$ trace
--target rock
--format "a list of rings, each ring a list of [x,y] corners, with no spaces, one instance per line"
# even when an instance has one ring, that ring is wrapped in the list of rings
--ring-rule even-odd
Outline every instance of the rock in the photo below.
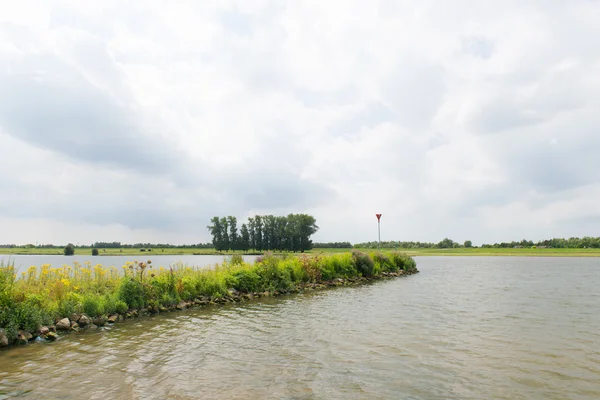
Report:
[[[91,323],[88,327],[88,329],[93,330],[97,330],[98,328],[98,326],[92,323],[92,325]]]
[[[25,345],[29,342],[28,341],[23,334],[19,333],[17,336],[16,343],[19,345]]]
[[[52,325],[51,325],[49,326],[48,327],[49,331],[55,333],[56,333],[56,326]]]
[[[44,336],[46,340],[53,341],[57,340],[58,338],[58,337],[57,333],[53,332],[49,332]]]
[[[75,313],[74,313],[69,317],[70,321],[78,322],[80,318],[80,315]]]
[[[33,335],[29,332],[23,330],[19,330],[17,335],[17,339],[19,340],[22,339],[25,343],[33,339]]]
[[[0,329],[0,348],[5,347],[7,347],[9,343],[8,338],[6,335],[5,331],[2,329]]]
[[[251,294],[245,294],[244,293],[243,298],[247,300],[251,300],[253,299],[253,295]]]
[[[139,310],[139,315],[141,316],[145,316],[149,314],[151,312],[148,310],[149,309],[143,308]]]
[[[86,326],[91,324],[92,322],[90,318],[86,315],[82,315],[77,323],[81,327],[86,327]]]
[[[50,330],[47,326],[43,326],[39,328],[39,335],[43,336],[49,333],[50,331]]]
[[[110,323],[114,323],[118,321],[119,315],[117,314],[112,314],[107,318],[107,322]]]
[[[57,322],[56,326],[56,330],[68,331],[71,327],[71,323],[69,319],[68,318],[64,318]]]
[[[100,326],[104,326],[107,322],[107,317],[105,316],[101,316],[93,319],[92,323],[95,325]]]
[[[175,307],[179,310],[186,310],[184,309],[188,308],[189,304],[184,301],[182,301]]]
[[[78,323],[73,321],[71,321],[71,323],[70,330],[75,331],[79,331],[79,327],[80,327]]]

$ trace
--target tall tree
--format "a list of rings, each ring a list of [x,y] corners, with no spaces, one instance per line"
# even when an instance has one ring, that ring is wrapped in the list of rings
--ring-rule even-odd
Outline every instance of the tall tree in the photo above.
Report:
[[[212,242],[216,250],[220,251],[224,250],[223,245],[224,245],[223,240],[223,229],[220,218],[218,216],[214,216],[210,221],[212,225],[208,225],[207,227],[213,237]]]
[[[223,245],[223,250],[229,250],[230,248],[230,242],[228,230],[228,222],[226,217],[222,217],[220,221],[220,222],[222,226],[222,233],[223,241],[222,239]]]
[[[250,236],[248,228],[246,224],[242,224],[241,226],[240,235],[240,244],[239,249],[243,251],[248,251],[250,247]]]
[[[256,232],[256,225],[255,218],[249,216],[248,220],[249,240],[249,247],[256,250],[257,249]]]
[[[229,229],[229,242],[230,244],[229,249],[233,250],[237,250],[238,246],[238,241],[237,222],[237,218],[233,216],[228,216],[227,218]]]
[[[289,250],[289,242],[286,229],[287,225],[287,218],[283,216],[276,217],[275,225],[276,236],[278,237],[277,250]]]
[[[264,226],[263,233],[263,247],[268,250],[273,250],[277,249],[278,238],[276,232],[276,218],[272,215],[263,216],[263,222]]]
[[[256,239],[255,248],[257,251],[261,251],[264,249],[263,244],[263,223],[262,218],[260,215],[256,215],[258,216],[255,216],[255,237]]]

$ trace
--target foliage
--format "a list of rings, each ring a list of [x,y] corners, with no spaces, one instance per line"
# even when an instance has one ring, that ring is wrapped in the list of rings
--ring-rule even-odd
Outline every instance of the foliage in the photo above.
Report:
[[[352,253],[352,257],[353,263],[356,269],[362,276],[366,277],[370,277],[373,275],[375,268],[374,260],[367,254],[359,251],[354,250]]]
[[[376,253],[372,255],[355,251],[349,253],[326,255],[278,255],[268,252],[252,264],[245,263],[240,256],[212,269],[192,268],[185,265],[177,265],[167,269],[160,267],[155,269],[150,260],[146,262],[128,262],[123,266],[121,274],[115,267],[106,268],[99,264],[92,266],[89,262],[53,268],[47,263],[39,267],[33,266],[16,276],[14,266],[0,264],[0,327],[14,340],[19,329],[34,331],[39,327],[75,313],[84,313],[93,318],[97,316],[125,312],[129,309],[168,307],[176,304],[182,300],[191,300],[203,297],[215,299],[227,296],[232,288],[243,293],[250,293],[270,291],[289,292],[307,282],[317,283],[341,278],[370,277],[381,271],[415,271],[415,260],[401,253]]]
[[[233,265],[240,265],[244,263],[243,256],[240,254],[233,254],[229,262]]]
[[[353,247],[351,243],[349,242],[325,242],[327,243],[320,242],[316,242],[318,243],[313,243],[313,248],[317,249],[318,248],[351,248]]]
[[[237,220],[234,216],[222,217],[213,217],[207,227],[213,238],[212,242],[216,250],[220,251],[237,250],[247,251],[252,248],[258,251],[271,250],[301,252],[309,250],[313,247],[310,238],[318,229],[315,218],[306,214],[291,214],[287,216],[259,215],[249,218],[247,224],[242,224],[240,234],[237,229]]]
[[[92,248],[92,256],[98,256],[99,254],[99,252],[97,248]]]
[[[74,255],[75,251],[75,246],[71,243],[69,243],[64,249],[64,255],[67,256]]]

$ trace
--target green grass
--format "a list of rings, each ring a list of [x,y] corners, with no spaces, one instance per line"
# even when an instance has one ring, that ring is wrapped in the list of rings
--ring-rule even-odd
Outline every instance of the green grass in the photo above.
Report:
[[[559,248],[456,248],[454,249],[398,249],[397,251],[405,253],[411,256],[526,256],[549,257],[600,257],[600,249],[581,249]],[[349,249],[313,249],[310,253],[334,254],[352,251]],[[382,249],[383,252],[393,251],[391,249]],[[358,249],[362,251],[373,251],[369,249]]]
[[[398,249],[396,250],[414,256],[530,256],[551,257],[558,256],[581,257],[600,257],[600,249],[540,248],[472,248],[438,249]],[[250,254],[240,251],[218,252],[213,249],[183,248],[170,248],[164,249],[156,248],[149,252],[140,252],[139,248],[133,249],[99,249],[99,256],[142,256],[146,258],[150,256],[169,255],[221,255]],[[63,249],[34,248],[16,248],[10,249],[0,248],[0,254],[45,255],[63,255]],[[349,253],[354,249],[325,248],[321,249],[313,249],[305,254],[332,254]],[[76,248],[75,255],[92,255],[92,248]],[[374,249],[357,249],[361,251],[372,252]],[[392,251],[396,249],[381,249],[385,252]],[[258,251],[253,254],[260,254]]]

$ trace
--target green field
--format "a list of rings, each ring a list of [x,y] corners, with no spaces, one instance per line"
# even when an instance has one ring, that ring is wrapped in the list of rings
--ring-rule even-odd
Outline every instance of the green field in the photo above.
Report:
[[[600,249],[542,248],[457,248],[453,249],[397,249],[412,256],[527,256],[550,257],[560,256],[567,257],[600,257]],[[143,254],[148,256],[165,255],[215,255],[240,253],[242,252],[218,252],[213,249],[183,248],[156,248],[149,252],[141,252],[138,248],[126,249],[99,249],[99,256],[139,255]],[[0,248],[0,254],[48,255],[63,255],[63,248],[4,248]],[[308,252],[312,254],[319,253],[326,253],[324,254],[349,252],[353,249],[324,248],[322,249],[314,249]],[[75,255],[91,255],[92,248],[76,248]],[[373,249],[357,249],[364,251],[373,251]],[[381,249],[388,252],[394,249]],[[259,252],[246,254],[261,254]]]

